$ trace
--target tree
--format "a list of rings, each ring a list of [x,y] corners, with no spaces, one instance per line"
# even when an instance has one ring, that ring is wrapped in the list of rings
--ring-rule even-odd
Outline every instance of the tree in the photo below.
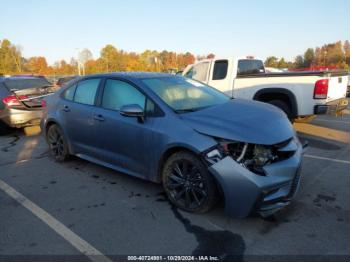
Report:
[[[304,67],[308,68],[312,66],[314,64],[315,58],[315,54],[314,49],[310,48],[308,48],[304,54]]]
[[[207,55],[207,59],[211,59],[215,58],[215,54],[211,53]]]
[[[304,66],[304,60],[302,56],[300,55],[298,55],[295,59],[294,63],[294,67],[297,69],[303,68]]]
[[[119,71],[118,64],[120,63],[118,60],[118,50],[114,46],[109,44],[102,48],[101,53],[100,51],[102,61],[104,66],[104,71],[109,72],[115,71]]]
[[[4,74],[8,74],[21,73],[22,71],[22,63],[23,61],[21,53],[21,47],[12,45],[10,41],[6,39],[5,39],[1,41],[0,50],[0,73]]]
[[[350,43],[347,39],[347,41],[345,41],[344,46],[345,60],[346,64],[350,67]]]
[[[278,58],[274,56],[269,56],[271,57],[267,57],[265,61],[265,66],[268,67],[274,67],[274,68],[278,67]]]
[[[291,66],[291,64],[285,61],[286,60],[282,57],[278,62],[277,68],[283,69],[290,68]]]
[[[85,48],[78,54],[78,62],[79,70],[81,67],[83,71],[83,75],[85,75],[85,66],[86,62],[93,59],[93,57],[91,51],[89,49]]]
[[[25,64],[25,67],[26,71],[31,72],[29,73],[44,75],[48,73],[49,69],[47,62],[45,57],[30,57]]]

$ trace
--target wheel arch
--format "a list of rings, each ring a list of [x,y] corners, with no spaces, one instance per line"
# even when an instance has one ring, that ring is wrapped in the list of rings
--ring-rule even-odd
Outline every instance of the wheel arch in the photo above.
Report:
[[[162,171],[165,163],[169,157],[175,153],[179,152],[184,151],[188,152],[197,156],[200,156],[200,152],[197,150],[186,145],[179,144],[177,145],[172,145],[165,149],[160,158],[158,162],[157,175],[157,179],[156,177],[157,182],[162,182]]]
[[[295,96],[291,91],[284,88],[274,87],[270,87],[272,88],[265,88],[258,91],[257,91],[253,97],[253,100],[261,101],[262,102],[266,102],[277,99],[286,102],[290,107],[292,113],[292,117],[294,117],[298,116],[298,107],[297,100]]]
[[[203,157],[203,152],[199,152],[199,151],[184,145],[175,145],[166,149],[163,153],[159,161],[157,173],[157,181],[155,182],[161,183],[162,181],[162,171],[165,163],[170,156],[178,152],[183,151],[188,152],[200,158],[200,159],[204,161]],[[212,175],[214,180],[220,196],[223,196],[223,192],[222,187],[218,180],[217,180],[216,176]],[[209,169],[208,172],[210,172]]]
[[[73,154],[74,151],[71,143],[69,139],[69,138],[60,124],[54,119],[49,119],[45,122],[44,129],[44,134],[46,141],[47,139],[47,133],[49,129],[52,125],[56,125],[61,129],[65,136],[66,141],[67,141],[69,153],[72,154]]]

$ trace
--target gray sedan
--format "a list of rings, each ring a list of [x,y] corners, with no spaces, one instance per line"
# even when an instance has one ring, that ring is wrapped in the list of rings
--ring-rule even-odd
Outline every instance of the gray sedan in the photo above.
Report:
[[[161,183],[171,203],[185,211],[201,213],[210,210],[220,199],[224,199],[226,212],[231,216],[244,217],[256,211],[263,215],[268,215],[287,205],[295,195],[299,185],[302,148],[293,128],[285,114],[279,109],[264,103],[235,99],[231,99],[223,93],[201,83],[178,76],[152,73],[115,73],[88,76],[74,80],[70,84],[47,99],[42,124],[52,154],[57,161],[64,161],[72,154],[92,162],[144,179]]]

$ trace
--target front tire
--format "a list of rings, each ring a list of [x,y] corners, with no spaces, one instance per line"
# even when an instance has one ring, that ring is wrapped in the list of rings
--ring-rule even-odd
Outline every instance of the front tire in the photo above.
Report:
[[[59,126],[55,124],[54,124],[49,127],[49,128],[47,132],[47,140],[50,150],[51,154],[56,161],[61,162],[67,160],[69,156],[69,152],[67,143],[63,133]]]
[[[203,213],[208,211],[215,205],[217,198],[217,190],[215,181],[211,174],[208,172],[207,168],[199,158],[188,152],[182,151],[176,153],[169,157],[164,166],[162,173],[162,177],[163,187],[171,203],[185,211],[196,213]]]

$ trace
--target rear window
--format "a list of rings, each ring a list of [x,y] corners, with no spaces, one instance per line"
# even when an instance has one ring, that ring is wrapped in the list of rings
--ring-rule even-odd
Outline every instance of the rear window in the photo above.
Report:
[[[237,75],[241,75],[258,74],[265,73],[263,62],[260,60],[247,59],[243,59],[238,61],[238,68]]]
[[[217,60],[219,61],[215,61],[213,76],[213,80],[221,80],[226,78],[228,67],[228,60]]]
[[[44,78],[43,78],[23,79],[25,78],[21,79],[9,79],[5,81],[5,85],[11,90],[19,90],[33,88],[37,88],[51,86],[51,84]]]

